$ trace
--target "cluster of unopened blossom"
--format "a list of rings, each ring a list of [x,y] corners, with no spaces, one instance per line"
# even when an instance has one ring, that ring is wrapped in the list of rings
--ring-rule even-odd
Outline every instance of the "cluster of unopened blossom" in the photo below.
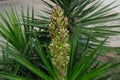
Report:
[[[51,19],[51,21],[48,28],[49,28],[49,30],[52,40],[49,46],[50,51],[52,58],[52,60],[51,58],[53,64],[57,70],[60,76],[65,76],[66,74],[67,69],[67,65],[69,61],[69,54],[68,54],[70,50],[70,44],[69,46],[68,41],[69,33],[68,35],[69,31],[67,30],[68,20],[66,16],[65,18],[63,12],[59,6],[54,6],[56,7],[53,7]]]

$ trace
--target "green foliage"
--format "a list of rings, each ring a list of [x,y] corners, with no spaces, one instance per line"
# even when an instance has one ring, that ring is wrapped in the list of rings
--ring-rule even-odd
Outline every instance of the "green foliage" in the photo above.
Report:
[[[114,35],[119,33],[119,31],[114,31],[111,29],[118,27],[120,27],[120,25],[113,25],[115,24],[110,25],[106,24],[106,23],[119,20],[120,18],[118,15],[120,14],[116,12],[112,13],[110,11],[116,7],[120,5],[113,6],[112,8],[112,5],[116,2],[112,2],[112,3],[105,6],[101,3],[103,3],[103,1],[97,0],[52,0],[49,2],[45,0],[42,0],[45,5],[50,8],[54,7],[53,6],[51,3],[59,5],[64,11],[64,14],[68,19],[69,20],[68,29],[71,33],[70,33],[71,35],[73,31],[73,27],[78,27],[78,30],[80,34],[80,39],[79,43],[81,44],[81,49],[83,49],[83,45],[84,47],[87,42],[87,39],[91,30],[93,29],[91,28],[95,28],[93,30],[93,35],[91,37],[90,41],[94,42],[89,46],[92,48],[94,47],[96,43],[100,43],[101,42],[101,38],[106,38],[104,37]],[[46,9],[42,11],[48,15],[52,14],[51,13],[49,9]],[[42,21],[48,21],[49,17],[40,17],[44,20]]]
[[[120,48],[113,48],[113,52],[114,50],[116,54],[117,52],[117,55],[120,55]]]
[[[28,6],[26,15],[24,12],[23,6],[22,8],[20,17],[18,17],[18,14],[15,8],[12,7],[4,12],[6,13],[6,17],[4,17],[1,13],[0,16],[4,23],[0,23],[0,36],[4,39],[0,41],[0,46],[1,44],[3,52],[3,56],[0,60],[0,65],[2,66],[0,70],[0,78],[4,80],[95,80],[104,78],[104,74],[105,74],[116,68],[120,67],[120,62],[111,65],[110,62],[102,63],[100,63],[97,59],[100,54],[101,47],[103,46],[107,39],[106,36],[113,35],[119,33],[119,32],[112,31],[112,30],[108,28],[119,27],[119,25],[115,26],[114,25],[110,26],[104,24],[105,22],[109,22],[114,21],[119,19],[120,18],[116,17],[118,13],[110,14],[106,14],[106,11],[107,12],[114,8],[115,7],[109,8],[108,9],[109,5],[108,5],[93,13],[92,12],[97,9],[101,6],[101,2],[95,2],[95,0],[50,0],[54,3],[59,5],[64,11],[64,15],[68,18],[69,22],[68,24],[69,28],[68,29],[70,32],[69,43],[71,47],[69,54],[70,58],[67,68],[67,74],[64,78],[60,79],[60,77],[54,65],[52,64],[51,59],[52,57],[48,48],[48,46],[50,43],[51,39],[47,27],[49,23],[49,17],[47,17],[40,15],[40,19],[36,19],[35,16],[33,7],[31,13]],[[45,1],[46,5],[52,8],[52,5],[48,3]],[[106,40],[102,41],[97,38],[106,38],[104,39]],[[90,3],[94,3],[88,8],[86,8],[86,6],[92,4]],[[96,46],[94,46],[93,42],[99,44]],[[48,11],[44,11],[50,15]],[[105,79],[109,78],[109,74]],[[87,26],[92,26],[91,25],[95,28],[93,28]],[[89,14],[92,13],[91,15]],[[93,46],[90,45],[92,44]]]

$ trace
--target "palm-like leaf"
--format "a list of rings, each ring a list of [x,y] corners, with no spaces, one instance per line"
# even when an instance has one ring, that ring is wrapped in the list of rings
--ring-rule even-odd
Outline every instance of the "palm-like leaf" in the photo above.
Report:
[[[51,2],[55,4],[60,6],[64,11],[64,15],[68,17],[69,21],[68,29],[69,29],[71,33],[70,34],[73,32],[73,27],[79,27],[78,29],[81,37],[80,38],[81,41],[79,42],[83,45],[80,46],[84,46],[87,41],[88,40],[86,40],[88,36],[90,31],[92,30],[90,29],[94,27],[93,32],[94,33],[91,37],[91,41],[93,42],[92,44],[96,43],[100,43],[101,40],[98,38],[104,38],[109,35],[112,36],[110,35],[114,35],[120,32],[116,31],[113,31],[112,28],[120,27],[120,25],[114,25],[114,24],[111,26],[107,24],[106,23],[114,21],[119,20],[120,18],[118,15],[120,14],[116,12],[117,13],[109,13],[111,10],[118,6],[120,5],[118,5],[111,7],[112,3],[113,4],[115,3],[113,2],[110,4],[105,6],[102,4],[103,2],[99,0],[53,0],[49,1],[45,0],[42,0],[45,5],[49,8],[51,8],[54,6],[51,3]],[[50,14],[50,10],[48,9],[42,11],[46,12],[45,13],[49,15]],[[48,18],[46,17],[47,18],[42,17],[44,21],[45,20]]]
[[[37,80],[42,78],[46,80],[51,80],[51,77],[48,76],[51,75],[52,75],[52,79],[55,74],[55,76],[57,75],[53,72],[51,71],[55,70],[50,66],[52,64],[49,64],[49,60],[47,60],[47,56],[44,54],[44,50],[43,53],[42,50],[43,44],[41,48],[40,44],[37,45],[36,44],[34,41],[35,40],[34,38],[33,31],[36,32],[36,29],[33,27],[36,25],[29,25],[29,23],[28,22],[32,21],[30,20],[34,21],[34,10],[32,7],[32,15],[30,15],[29,7],[27,7],[27,16],[25,13],[23,7],[22,8],[21,13],[21,17],[18,17],[18,14],[15,8],[11,7],[10,9],[6,10],[6,17],[5,17],[1,14],[0,13],[1,18],[3,21],[3,23],[0,23],[0,34],[3,39],[3,40],[0,41],[0,44],[2,48],[3,54],[3,58],[0,59],[1,63],[0,64],[2,66],[0,76],[3,76],[1,78],[3,78],[13,80],[19,80],[23,79],[24,80],[31,79],[35,79]],[[38,34],[43,34],[44,32],[45,31],[41,32]],[[41,55],[41,51],[42,53],[45,55]],[[50,72],[49,75],[48,75],[47,76],[48,72]],[[37,35],[38,33],[40,31],[37,31]],[[45,71],[48,69],[50,71]],[[13,75],[10,74],[12,73]],[[30,76],[33,75],[35,76]],[[24,77],[19,77],[22,76]],[[22,20],[22,24],[21,22]],[[36,46],[34,46],[35,44]],[[37,46],[39,45],[39,47]],[[36,47],[36,49],[34,48]],[[40,48],[40,52],[39,50]],[[20,76],[17,76],[18,75]]]
[[[42,20],[38,19],[35,19],[34,14],[34,9],[32,9],[32,16],[30,16],[29,12],[29,8],[27,8],[27,17],[24,13],[24,10],[21,11],[21,16],[22,16],[20,20],[19,19],[16,12],[13,11],[12,7],[11,10],[7,11],[6,12],[8,19],[2,16],[4,15],[0,15],[3,21],[6,26],[4,26],[1,22],[0,27],[0,31],[1,35],[6,41],[1,40],[0,44],[2,45],[4,53],[2,61],[3,68],[1,69],[2,73],[0,73],[0,76],[2,76],[2,78],[14,80],[29,80],[27,79],[39,80],[43,79],[44,80],[57,80],[61,78],[59,77],[57,73],[56,68],[52,65],[51,60],[50,51],[49,53],[48,45],[50,41],[50,37],[48,31],[47,26],[49,22],[49,17],[45,17],[41,16]],[[60,5],[63,9],[65,13],[63,14],[69,18],[69,22],[70,38],[69,37],[70,41],[71,48],[69,56],[70,56],[70,60],[68,64],[68,67],[67,74],[64,79],[60,79],[63,80],[93,80],[98,79],[104,75],[106,73],[120,66],[119,62],[111,66],[109,62],[101,64],[101,65],[96,64],[97,58],[99,55],[99,50],[102,46],[106,40],[106,39],[102,42],[97,38],[103,38],[109,35],[113,35],[117,33],[111,30],[106,30],[110,28],[109,27],[113,28],[114,26],[108,26],[103,23],[120,19],[118,18],[111,19],[111,18],[116,17],[117,14],[105,15],[104,14],[108,11],[112,9],[107,9],[108,6],[105,7],[101,9],[101,11],[94,12],[94,10],[98,8],[101,4],[102,3],[97,2],[97,4],[92,0],[73,0],[75,1],[69,0],[50,0],[54,3]],[[101,43],[97,47],[93,47],[96,48],[89,53],[86,52],[90,49],[89,46],[92,40],[92,42]],[[81,48],[81,52],[79,52],[79,50],[78,46],[83,46],[78,44],[82,42],[84,46]],[[85,7],[88,5],[93,3],[95,5],[91,5],[91,7],[87,8]],[[47,6],[52,7],[52,5],[46,2]],[[80,54],[77,60],[75,60],[77,56],[76,55],[76,54]],[[45,11],[48,15],[51,12]],[[90,14],[88,13],[93,12],[95,13]],[[106,36],[101,35],[104,33]],[[115,27],[119,27],[119,25],[115,26]],[[93,26],[91,29],[91,25]]]
[[[35,21],[38,21],[44,22],[46,23],[42,23],[42,27],[38,27],[38,28],[42,29],[47,33],[46,25],[47,27],[49,23],[49,19],[51,14],[51,8],[53,8],[53,5],[58,5],[63,9],[64,13],[64,14],[68,19],[69,20],[68,29],[70,32],[70,36],[72,36],[74,27],[79,27],[77,28],[78,30],[80,35],[79,43],[77,44],[81,44],[79,46],[80,51],[82,52],[86,43],[87,43],[87,39],[91,30],[92,30],[93,35],[91,36],[89,48],[88,52],[91,52],[95,47],[95,46],[101,42],[101,39],[103,39],[107,36],[111,36],[116,35],[120,33],[119,31],[115,31],[112,29],[120,27],[120,25],[112,24],[113,25],[108,25],[109,22],[116,21],[120,19],[119,14],[120,13],[114,12],[115,13],[110,13],[114,8],[120,6],[118,5],[112,7],[111,5],[112,5],[116,2],[112,2],[112,3],[107,5],[103,5],[103,1],[97,0],[50,0],[52,1],[43,0],[41,1],[49,8],[47,9],[43,9],[43,12],[48,16],[38,15],[41,18]],[[45,36],[39,38],[41,39],[40,40],[44,37],[44,39],[49,40],[45,42],[49,42],[50,40],[50,38]],[[78,57],[79,56],[76,56],[76,60]],[[41,24],[40,22],[38,24],[38,25]],[[37,23],[32,23],[35,24]],[[45,34],[48,35],[50,34]],[[37,25],[35,26],[37,27]],[[79,55],[78,53],[77,55]]]
[[[12,9],[16,9],[11,7],[11,9],[6,10],[5,14],[6,13],[7,18],[5,18],[1,13],[0,16],[4,23],[4,26],[1,22],[0,25],[0,34],[3,39],[0,44],[1,44],[2,47],[5,52],[6,48],[5,50],[6,47],[16,52],[23,52],[25,48],[28,43],[28,39],[25,37],[28,35],[24,34],[21,34],[27,31],[26,30],[26,29],[23,30],[21,26],[22,25],[19,25],[20,22],[18,17],[18,13]],[[18,63],[13,63],[17,65],[18,66],[13,66],[10,68],[14,68],[13,73],[16,74],[20,66]],[[6,54],[4,55],[5,61],[9,61],[10,60],[8,54]],[[7,67],[3,69],[7,69],[9,65],[3,65]],[[10,47],[6,46],[6,41],[8,41],[8,43],[7,43],[9,46]]]
[[[77,48],[75,48],[78,44],[77,45],[79,37],[78,35],[74,35],[72,37],[72,40],[70,40],[71,46],[70,57],[70,61],[68,65],[68,69],[66,78],[64,79],[67,80],[80,80],[78,79],[84,80],[88,80],[93,79],[91,80],[98,79],[106,73],[110,71],[119,66],[120,66],[120,63],[117,63],[111,66],[109,62],[105,63],[93,68],[92,67],[91,69],[92,65],[96,64],[97,58],[99,54],[99,50],[102,46],[104,43],[106,39],[97,47],[92,51],[92,53],[87,56],[86,55],[86,54],[88,47],[91,36],[91,32],[88,39],[88,41],[85,48],[83,53],[79,56],[81,56],[78,61],[77,64],[74,60],[74,56],[77,52],[76,51]],[[60,78],[57,75],[56,71],[55,70],[52,66],[53,65],[48,65],[51,64],[51,62],[47,60],[50,59],[50,55],[47,59],[46,51],[45,53],[43,46],[42,48],[41,45],[43,45],[39,42],[37,38],[36,37],[35,49],[36,47],[35,51],[36,49],[40,58],[38,58],[38,59],[42,60],[44,64],[44,68],[47,70],[44,72],[35,66],[28,60],[27,59],[26,57],[22,57],[18,52],[16,55],[16,53],[8,49],[6,50],[6,54],[9,54],[15,61],[19,62],[21,66],[26,66],[24,67],[34,73],[34,75],[35,75],[39,76],[38,80],[40,78],[46,80],[57,80]],[[7,78],[11,79],[15,79],[16,80],[16,78],[18,79],[22,79],[22,77],[20,78],[19,76],[13,75],[3,73],[2,72],[0,76],[2,76],[4,78],[9,79]],[[77,29],[74,29],[74,34],[77,32]],[[48,56],[49,54],[49,52],[47,52]],[[24,79],[27,80],[27,78]],[[48,73],[45,72],[47,71]],[[31,78],[34,79],[36,78]],[[26,77],[28,77],[27,75]]]
[[[13,77],[10,77],[10,76],[6,74],[5,75],[7,75],[2,78],[7,78],[7,79],[9,78],[13,80],[16,80],[17,78],[16,74],[20,75],[20,74],[24,75],[28,75],[29,76],[29,74],[25,72],[27,70],[23,67],[26,65],[23,66],[11,57],[10,53],[11,51],[13,55],[17,55],[22,56],[23,59],[23,57],[32,56],[27,58],[28,60],[32,60],[30,59],[32,58],[34,54],[31,54],[33,49],[32,44],[29,44],[33,42],[32,39],[32,38],[31,34],[26,33],[29,32],[30,32],[32,27],[34,26],[30,26],[22,25],[21,26],[20,19],[22,19],[23,23],[26,17],[27,18],[26,21],[29,21],[29,7],[27,10],[27,15],[24,19],[25,14],[23,10],[21,10],[21,14],[22,18],[19,18],[18,15],[18,14],[15,8],[11,7],[11,8],[6,10],[5,13],[6,13],[6,17],[4,17],[1,13],[0,16],[3,21],[3,23],[0,23],[0,34],[3,39],[0,42],[1,48],[2,46],[3,54],[3,58],[1,60],[1,64],[3,65],[3,69],[2,67],[1,71],[7,73],[9,72],[15,75],[12,75]],[[28,62],[30,61],[26,62],[30,65],[32,64]],[[32,69],[33,72],[36,72],[34,71],[36,70]],[[35,16],[32,16],[32,20],[34,17]],[[4,75],[5,74],[2,74],[1,75],[1,76]],[[15,76],[16,77],[15,79],[13,78]],[[18,75],[18,80],[19,80],[19,76]],[[34,12],[33,9],[32,12]],[[34,13],[31,14],[34,15]],[[37,72],[38,76],[40,73],[38,74]],[[32,76],[31,76],[30,77],[34,77]],[[24,24],[26,24],[25,22]],[[9,51],[9,55],[8,53]],[[30,71],[29,73],[31,73]],[[37,70],[37,67],[36,68]]]
[[[31,80],[28,78],[24,78],[20,76],[17,76],[12,74],[4,73],[0,73],[0,77],[3,78],[11,80]]]

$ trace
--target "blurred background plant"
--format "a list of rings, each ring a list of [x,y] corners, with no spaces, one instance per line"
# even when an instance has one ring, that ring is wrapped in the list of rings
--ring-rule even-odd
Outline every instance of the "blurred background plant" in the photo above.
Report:
[[[116,21],[120,19],[118,15],[120,14],[118,13],[114,13],[108,14],[110,10],[111,10],[119,5],[117,5],[113,7],[110,6],[115,3],[114,2],[106,6],[102,6],[102,2],[97,0],[53,0],[49,3],[46,1],[42,0],[43,2],[48,8],[43,10],[46,15],[38,14],[36,19],[36,16],[34,12],[34,8],[33,7],[31,13],[29,7],[27,7],[27,14],[25,14],[25,11],[22,6],[21,14],[19,17],[18,14],[15,8],[12,7],[4,12],[6,13],[6,17],[5,17],[1,14],[0,13],[1,18],[3,21],[3,23],[0,23],[0,35],[4,39],[0,41],[3,51],[3,57],[0,61],[1,65],[1,69],[0,76],[3,80],[58,80],[58,76],[56,70],[52,64],[50,59],[51,59],[50,53],[48,47],[51,41],[51,38],[49,34],[48,25],[50,22],[51,10],[55,4],[59,5],[62,9],[64,11],[64,15],[68,18],[68,28],[70,37],[69,38],[69,42],[71,46],[70,54],[70,60],[68,64],[68,68],[67,75],[64,80],[91,80],[95,79],[95,80],[99,78],[99,80],[107,80],[112,74],[113,73],[104,75],[104,73],[106,73],[116,68],[120,65],[120,63],[115,63],[111,66],[108,61],[108,63],[101,63],[98,58],[101,55],[102,49],[100,49],[103,45],[106,40],[102,41],[108,36],[116,35],[119,34],[119,31],[114,31],[111,29],[115,28],[120,27],[120,25],[108,25],[107,23],[112,21]]]

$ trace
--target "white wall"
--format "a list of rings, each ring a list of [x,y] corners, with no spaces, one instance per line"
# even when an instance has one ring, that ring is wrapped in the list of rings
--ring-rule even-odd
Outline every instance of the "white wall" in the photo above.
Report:
[[[105,4],[109,4],[115,1],[116,1],[113,6],[120,4],[120,0],[104,0],[104,5]],[[118,12],[120,12],[120,6],[114,9],[114,10]],[[102,0],[102,1],[103,1],[103,0]]]

